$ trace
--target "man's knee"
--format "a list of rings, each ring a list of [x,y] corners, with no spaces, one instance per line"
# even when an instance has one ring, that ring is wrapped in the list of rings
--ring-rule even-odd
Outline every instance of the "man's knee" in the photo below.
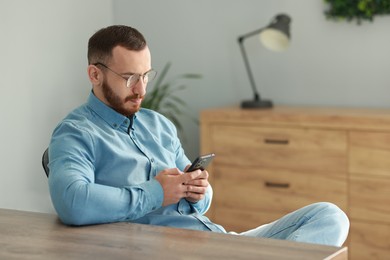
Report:
[[[323,214],[331,217],[337,222],[344,226],[349,227],[349,220],[347,216],[343,210],[342,210],[336,205],[332,203],[328,202],[320,202],[313,205],[317,205],[320,209],[320,212],[323,212]]]
[[[326,222],[330,225],[328,227],[332,229],[334,234],[339,238],[339,242],[336,244],[342,245],[346,239],[348,235],[350,225],[349,220],[347,216],[343,210],[342,210],[336,205],[332,203],[326,202],[318,202],[320,203],[313,204],[317,209],[318,207],[318,213],[322,218],[326,218]]]

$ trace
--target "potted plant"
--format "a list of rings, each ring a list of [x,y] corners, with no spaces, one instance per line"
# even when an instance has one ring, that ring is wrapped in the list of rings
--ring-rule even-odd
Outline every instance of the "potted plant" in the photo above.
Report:
[[[172,64],[169,61],[164,67],[162,71],[158,75],[153,86],[151,86],[146,95],[141,106],[158,112],[162,114],[172,121],[177,128],[179,132],[182,132],[183,128],[182,124],[180,123],[179,116],[184,114],[197,123],[199,121],[189,113],[190,109],[185,101],[176,95],[177,92],[185,89],[186,85],[182,83],[182,79],[197,79],[201,78],[201,74],[194,74],[190,73],[184,74],[179,75],[167,81],[165,79],[168,72]]]
[[[390,0],[324,0],[325,3],[327,3],[329,8],[325,12],[325,16],[329,19],[339,20],[340,19],[345,19],[349,21],[356,19],[359,25],[363,19],[366,20],[373,21],[374,15],[381,15],[390,13]]]

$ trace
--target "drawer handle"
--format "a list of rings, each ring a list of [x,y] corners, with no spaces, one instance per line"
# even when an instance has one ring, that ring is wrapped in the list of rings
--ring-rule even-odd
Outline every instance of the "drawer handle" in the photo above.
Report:
[[[289,144],[289,140],[287,139],[266,139],[268,138],[264,139],[264,141],[266,144],[270,144],[285,145]]]
[[[290,187],[290,184],[288,183],[282,183],[268,182],[269,181],[265,182],[265,186],[267,187],[274,188],[284,188],[286,189]]]

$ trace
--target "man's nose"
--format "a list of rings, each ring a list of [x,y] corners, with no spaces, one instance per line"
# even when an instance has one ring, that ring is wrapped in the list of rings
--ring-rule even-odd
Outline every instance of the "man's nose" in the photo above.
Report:
[[[140,78],[137,83],[133,86],[132,90],[134,94],[137,94],[142,97],[143,96],[146,94],[146,87],[147,83],[146,83]]]

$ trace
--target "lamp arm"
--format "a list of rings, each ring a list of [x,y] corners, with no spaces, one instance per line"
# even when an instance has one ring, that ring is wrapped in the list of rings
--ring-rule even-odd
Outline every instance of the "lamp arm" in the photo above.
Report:
[[[257,90],[253,76],[249,63],[245,49],[243,43],[244,39],[257,34],[261,32],[264,29],[262,28],[244,35],[238,38],[238,42],[240,46],[242,56],[244,60],[245,66],[249,77],[253,92],[254,92],[254,98],[256,101],[260,100],[260,96]]]
[[[263,27],[261,28],[256,30],[243,35],[239,37],[239,42],[241,38],[241,42],[242,41],[245,39],[254,35],[257,35],[258,34],[266,28],[267,27]]]

